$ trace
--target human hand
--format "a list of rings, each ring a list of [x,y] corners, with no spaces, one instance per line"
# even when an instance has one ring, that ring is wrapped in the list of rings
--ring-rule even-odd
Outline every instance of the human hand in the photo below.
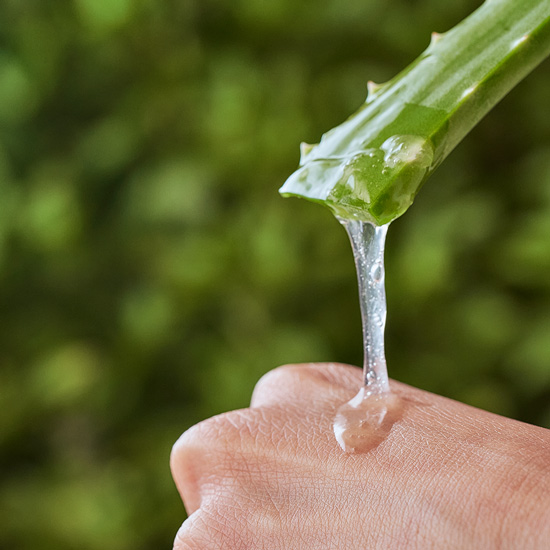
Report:
[[[385,440],[365,454],[345,454],[337,444],[331,427],[337,408],[353,396],[361,384],[361,370],[344,365],[314,364],[281,367],[265,375],[256,386],[249,409],[231,412],[204,421],[185,432],[173,448],[171,464],[174,478],[189,515],[177,535],[174,550],[246,550],[483,549],[550,549],[550,431],[499,416],[395,382],[390,385],[405,403],[403,415],[394,425]]]

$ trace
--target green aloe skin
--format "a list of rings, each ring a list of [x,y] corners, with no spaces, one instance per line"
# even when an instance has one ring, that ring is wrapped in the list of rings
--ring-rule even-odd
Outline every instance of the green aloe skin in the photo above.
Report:
[[[443,34],[433,33],[431,42],[426,51],[407,68],[387,83],[380,85],[369,83],[367,100],[358,111],[342,124],[325,134],[318,145],[302,144],[300,167],[285,183],[279,191],[285,196],[297,196],[327,205],[340,218],[367,221],[380,225],[388,223],[405,212],[425,181],[477,122],[517,84],[550,54],[550,0],[487,0],[482,6],[454,28]]]

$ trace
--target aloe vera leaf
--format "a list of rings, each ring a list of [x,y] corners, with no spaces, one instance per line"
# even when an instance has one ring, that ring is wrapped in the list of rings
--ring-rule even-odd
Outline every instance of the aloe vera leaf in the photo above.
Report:
[[[381,85],[370,83],[367,100],[358,111],[346,121],[324,135],[318,145],[302,144],[300,167],[279,190],[283,196],[297,196],[327,205],[338,217],[368,221],[380,225],[387,223],[406,212],[426,179],[482,117],[541,62],[550,54],[550,0],[487,0],[484,4],[454,28],[443,34],[433,33],[429,47],[412,64],[391,80]]]

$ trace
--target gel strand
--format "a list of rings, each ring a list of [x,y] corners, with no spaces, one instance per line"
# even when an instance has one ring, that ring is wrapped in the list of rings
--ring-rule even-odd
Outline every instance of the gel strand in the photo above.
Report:
[[[384,347],[384,332],[387,314],[385,291],[384,248],[388,225],[376,226],[369,222],[338,219],[347,230],[352,246],[357,271],[364,343],[363,385],[356,396],[338,409],[333,425],[334,433],[339,444],[345,452],[367,452],[382,442],[388,434],[396,420],[400,419],[402,412],[402,403],[398,396],[391,392],[388,379]]]

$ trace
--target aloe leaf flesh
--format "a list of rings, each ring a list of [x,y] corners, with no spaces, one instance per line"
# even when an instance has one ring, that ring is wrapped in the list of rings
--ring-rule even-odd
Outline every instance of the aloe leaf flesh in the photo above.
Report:
[[[369,83],[367,100],[356,113],[343,123],[324,135],[318,145],[302,144],[300,166],[288,179],[279,191],[284,196],[297,196],[324,204],[341,218],[369,221],[377,225],[388,223],[405,212],[425,181],[469,131],[518,83],[550,54],[550,0],[487,0],[484,4],[451,30],[443,34],[433,33],[429,46],[413,63],[391,80],[381,85]]]

